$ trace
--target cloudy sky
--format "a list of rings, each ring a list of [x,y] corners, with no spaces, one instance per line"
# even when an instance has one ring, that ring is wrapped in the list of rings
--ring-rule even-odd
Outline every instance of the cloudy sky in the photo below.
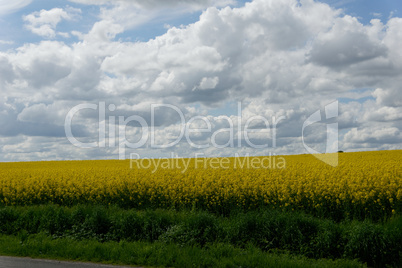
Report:
[[[150,1],[130,0],[51,0],[0,0],[0,161],[56,160],[67,159],[107,159],[136,153],[142,157],[168,157],[173,153],[181,157],[193,157],[197,154],[212,156],[287,154],[308,153],[308,147],[319,152],[402,149],[402,2],[394,0],[299,0],[269,0],[239,1],[233,0],[154,0]],[[338,124],[338,149],[335,143],[327,143],[328,137],[333,137],[333,124]],[[335,117],[329,118],[329,105],[336,103]],[[307,118],[314,114],[319,117],[315,123]]]

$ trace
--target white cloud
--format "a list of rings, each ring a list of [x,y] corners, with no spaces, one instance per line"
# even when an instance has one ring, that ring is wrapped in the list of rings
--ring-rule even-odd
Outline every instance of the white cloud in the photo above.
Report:
[[[364,128],[360,129],[356,128],[351,129],[348,133],[345,134],[344,141],[346,143],[369,143],[392,144],[402,143],[402,135],[399,129],[395,127],[372,127],[368,128]]]
[[[15,43],[12,41],[4,40],[0,40],[0,44],[11,45]]]
[[[367,32],[367,28],[362,25],[356,18],[348,16],[336,19],[334,25],[330,31],[318,35],[314,43],[311,53],[310,60],[318,64],[334,68],[343,67],[386,55],[387,51],[386,47],[382,44],[381,40],[375,39],[371,39]]]
[[[382,14],[378,12],[373,12],[369,14],[373,15],[373,16],[378,18],[382,17]]]
[[[402,107],[396,107],[381,106],[373,107],[373,109],[371,110],[366,109],[366,114],[364,115],[364,119],[367,120],[375,122],[391,122],[399,120],[402,120]]]
[[[394,85],[390,86],[391,87],[387,89],[377,88],[373,93],[373,95],[376,99],[378,104],[381,105],[389,106],[398,107],[402,106],[402,98],[400,92],[400,88],[397,82],[402,81],[400,80],[398,81],[393,81]]]
[[[119,3],[126,3],[136,7],[151,9],[170,8],[178,6],[189,6],[195,9],[200,9],[212,6],[221,7],[236,3],[234,0],[179,0],[181,1],[173,0],[152,0],[148,1],[134,0],[119,0],[115,1],[109,0],[68,0],[72,2],[89,5],[101,5]]]
[[[71,2],[89,5],[99,5],[101,11],[99,16],[102,20],[121,25],[125,29],[132,29],[155,19],[160,20],[168,18],[174,18],[183,14],[199,11],[211,7],[223,7],[236,4],[236,0],[204,0],[200,1],[190,0],[180,0],[182,1],[170,0],[166,1],[160,0],[145,1],[135,0],[119,0],[115,1],[107,0],[96,1],[88,0],[70,0]]]
[[[203,77],[200,83],[198,88],[202,90],[209,89],[213,89],[218,85],[219,81],[219,77],[215,76],[216,77]]]
[[[17,119],[22,122],[39,123],[48,123],[53,125],[64,126],[64,120],[67,113],[68,109],[64,108],[67,106],[62,102],[54,102],[53,104],[47,105],[43,103],[36,104],[26,107],[18,114]]]
[[[60,8],[54,8],[50,10],[42,10],[38,12],[34,12],[28,15],[23,16],[23,20],[28,23],[26,27],[35,34],[43,37],[50,38],[54,38],[56,35],[56,31],[55,31],[57,24],[63,20],[72,20],[77,14],[81,13],[81,10],[69,7],[68,6],[65,10]],[[63,32],[61,35],[65,35]]]
[[[177,104],[187,119],[196,115],[207,115],[212,108],[229,115],[237,122],[237,113],[225,107],[230,103],[242,102],[244,119],[257,115],[265,117],[273,124],[273,118],[284,117],[277,127],[277,147],[256,151],[246,145],[241,148],[207,149],[202,151],[211,155],[227,155],[235,152],[265,154],[271,151],[277,153],[305,153],[301,140],[301,131],[304,120],[310,115],[335,99],[350,98],[340,103],[338,123],[341,131],[343,149],[358,150],[366,148],[401,148],[401,107],[402,57],[400,46],[402,39],[402,18],[393,18],[384,24],[377,20],[363,26],[356,18],[346,16],[324,4],[310,0],[298,1],[256,0],[240,8],[216,8],[217,2],[203,1],[200,5],[214,5],[204,11],[197,22],[178,28],[171,27],[163,34],[145,42],[120,41],[117,37],[128,29],[142,24],[169,9],[158,0],[142,4],[136,1],[102,2],[98,21],[93,23],[87,32],[57,32],[57,25],[63,20],[71,20],[78,11],[57,8],[35,12],[25,17],[28,27],[39,35],[49,38],[71,34],[79,37],[80,41],[68,44],[60,41],[44,41],[34,44],[26,44],[14,50],[0,53],[0,85],[4,94],[0,98],[0,133],[3,150],[3,159],[18,159],[23,153],[26,158],[97,158],[117,156],[115,148],[83,150],[70,145],[64,136],[63,117],[75,105],[88,102],[97,104],[101,101],[116,105],[116,111],[106,111],[106,117],[139,115],[151,123],[151,103]],[[159,143],[168,143],[181,132],[176,112],[166,109],[158,112],[154,122],[158,127],[155,134]],[[96,141],[98,133],[98,112],[88,109],[75,117],[77,135],[84,141]],[[325,144],[325,124],[317,124],[306,130],[306,139],[314,149]],[[170,149],[182,156],[188,156],[197,151],[184,141]],[[228,127],[222,117],[209,114],[213,131]],[[272,144],[271,136],[260,131],[253,136],[255,142]],[[209,133],[197,133],[191,137],[200,145],[211,140]],[[199,8],[195,2],[186,1],[174,7],[179,11],[190,8]],[[137,125],[127,126],[127,132],[133,139],[141,133]],[[155,156],[169,152],[142,148],[144,153]],[[227,142],[228,132],[216,136],[220,144]],[[41,152],[41,142],[46,150]],[[88,4],[95,2],[79,0]]]
[[[33,1],[31,0],[16,0],[12,1],[4,0],[0,0],[0,16],[15,12],[16,11],[28,5]]]
[[[96,22],[89,33],[88,34],[86,39],[92,42],[101,42],[108,41],[112,39],[114,39],[115,36],[120,33],[124,30],[122,26],[118,24],[113,23],[112,21],[102,20],[103,21]]]

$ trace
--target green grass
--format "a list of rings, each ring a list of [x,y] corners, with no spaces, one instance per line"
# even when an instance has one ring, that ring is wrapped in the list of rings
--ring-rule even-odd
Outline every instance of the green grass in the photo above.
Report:
[[[286,254],[267,253],[253,246],[249,246],[243,249],[234,247],[228,244],[216,243],[204,247],[190,246],[182,246],[175,244],[167,244],[159,242],[128,242],[124,241],[116,242],[111,241],[102,243],[95,240],[77,240],[70,238],[64,238],[54,239],[44,233],[32,235],[21,234],[17,236],[10,236],[0,235],[0,255],[25,256],[65,260],[87,261],[117,264],[155,266],[174,267],[286,267],[365,267],[358,262],[351,260],[328,260],[324,259],[314,260],[301,256],[297,256]]]
[[[383,267],[387,265],[397,267],[401,265],[402,247],[402,216],[396,216],[384,222],[356,221],[337,222],[327,219],[322,219],[300,212],[286,212],[266,209],[247,212],[234,212],[226,217],[205,211],[144,210],[125,210],[114,206],[110,207],[83,205],[71,207],[62,207],[54,205],[43,206],[9,207],[0,208],[0,232],[5,240],[16,237],[21,241],[20,246],[38,243],[43,240],[53,254],[48,257],[57,256],[58,241],[69,241],[68,243],[84,243],[78,245],[109,245],[99,260],[106,261],[118,260],[107,256],[124,249],[123,245],[129,245],[156,249],[163,257],[156,255],[151,258],[173,259],[183,252],[183,259],[188,258],[193,250],[205,255],[205,261],[211,259],[217,262],[221,257],[214,257],[220,247],[231,252],[228,260],[241,257],[240,252],[255,252],[256,256],[239,260],[244,262],[241,267],[254,267],[254,259],[272,258],[269,252],[286,252],[288,259],[292,254],[312,259],[355,259],[374,267]],[[149,263],[144,260],[135,264],[148,265],[177,265],[161,263]],[[14,249],[11,254],[24,255],[22,249]],[[87,254],[86,260],[94,260],[93,254],[84,250]],[[60,255],[59,257],[77,259],[77,257]],[[164,251],[165,248],[173,249],[171,254]],[[8,254],[4,246],[1,245],[3,254]],[[228,264],[228,267],[236,267],[237,264]],[[201,268],[204,263],[197,263]]]

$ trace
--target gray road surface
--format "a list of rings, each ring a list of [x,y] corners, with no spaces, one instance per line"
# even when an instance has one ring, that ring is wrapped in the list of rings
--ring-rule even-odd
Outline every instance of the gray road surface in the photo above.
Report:
[[[12,257],[8,257],[0,256],[0,268],[55,268],[53,267],[60,268],[77,268],[81,267],[86,268],[120,268],[127,267],[134,268],[131,266],[124,266],[108,265],[88,263],[78,262],[70,262],[53,260],[37,259],[28,258]]]

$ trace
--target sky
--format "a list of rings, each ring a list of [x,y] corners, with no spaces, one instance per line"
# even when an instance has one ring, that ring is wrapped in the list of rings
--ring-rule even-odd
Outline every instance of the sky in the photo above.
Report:
[[[373,0],[261,0],[247,1],[225,0],[153,0],[149,1],[129,0],[51,0],[0,0],[0,161],[26,161],[137,158],[301,154],[315,152],[382,150],[402,149],[402,49],[402,2],[394,0],[377,1]]]

